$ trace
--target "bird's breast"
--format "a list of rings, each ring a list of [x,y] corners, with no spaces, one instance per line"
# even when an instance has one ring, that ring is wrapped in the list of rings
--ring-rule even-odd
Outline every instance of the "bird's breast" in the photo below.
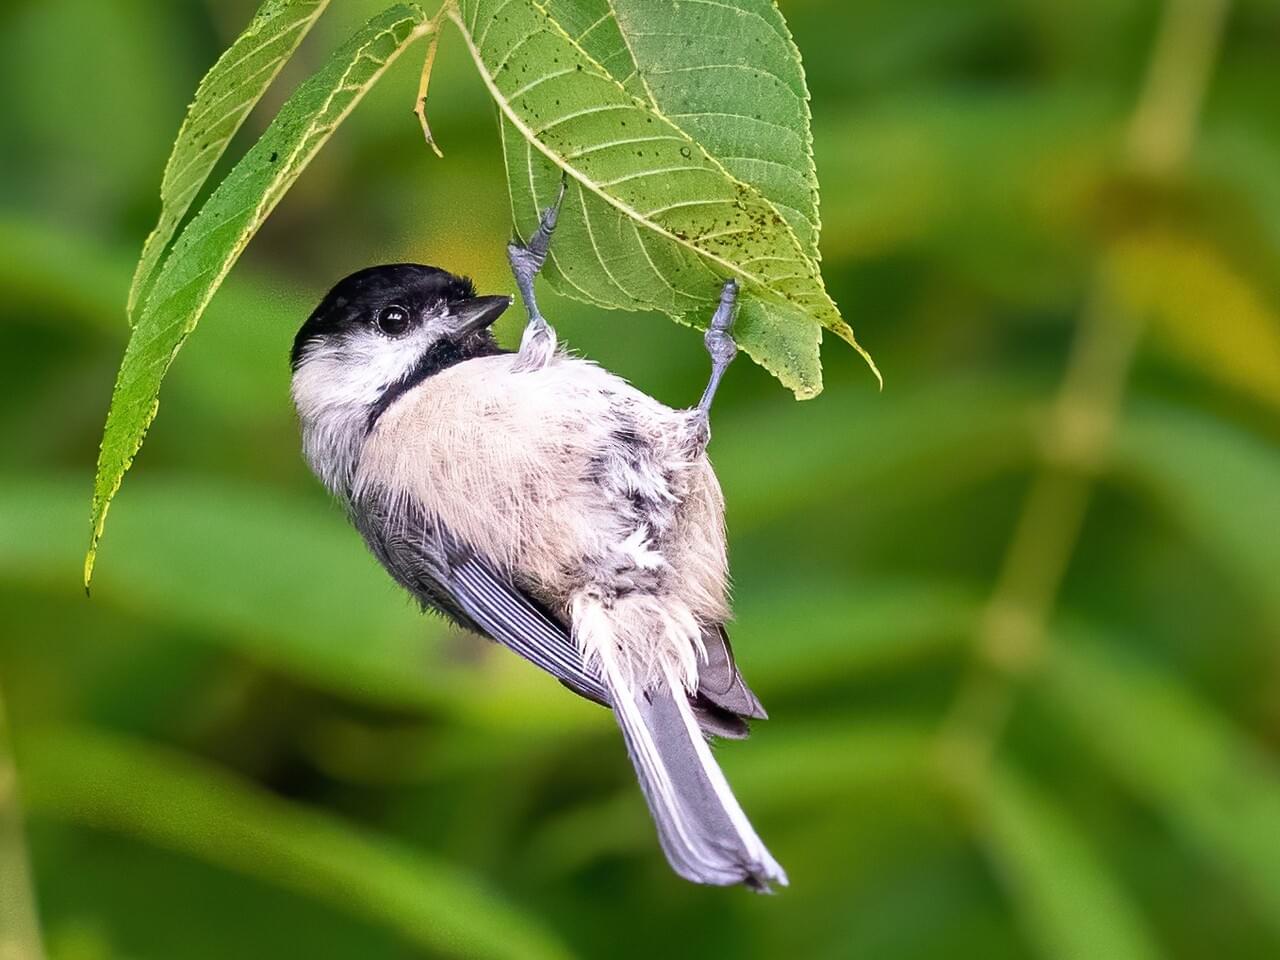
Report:
[[[458,536],[496,563],[537,581],[558,582],[577,557],[600,549],[602,542],[620,534],[618,519],[591,477],[635,399],[626,383],[593,365],[564,357],[539,370],[513,372],[513,354],[467,360],[428,379],[387,408],[363,444],[356,486],[376,487],[390,497],[411,497]]]
[[[418,508],[553,607],[585,583],[598,582],[602,571],[638,589],[676,592],[707,622],[724,620],[726,570],[722,499],[707,458],[682,442],[689,425],[689,412],[672,410],[591,363],[562,355],[538,370],[514,371],[514,354],[468,360],[428,379],[388,407],[363,444],[356,482],[356,496],[371,493]]]

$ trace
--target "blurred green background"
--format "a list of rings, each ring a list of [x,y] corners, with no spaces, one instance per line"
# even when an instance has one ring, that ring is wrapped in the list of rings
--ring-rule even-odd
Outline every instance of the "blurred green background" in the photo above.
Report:
[[[611,718],[512,657],[418,615],[378,569],[302,463],[288,393],[287,347],[301,320],[336,277],[376,261],[416,259],[472,274],[483,292],[510,291],[502,250],[510,228],[494,110],[453,28],[442,38],[430,113],[445,159],[432,157],[410,112],[419,55],[406,55],[336,135],[250,246],[170,375],[150,438],[112,513],[91,601],[79,586],[96,446],[127,332],[123,306],[134,260],[157,211],[160,170],[196,81],[252,15],[252,2],[9,0],[0,12],[0,78],[6,97],[0,179],[0,680],[11,745],[0,748],[0,956],[35,957],[24,909],[34,895],[47,954],[56,960],[309,957],[1274,958],[1280,952],[1280,6],[1272,0],[879,0],[783,2],[811,82],[827,285],[886,375],[884,392],[847,347],[828,339],[825,394],[801,405],[745,359],[734,365],[717,403],[712,451],[728,498],[740,663],[773,717],[717,755],[793,885],[775,898],[685,885],[664,864]],[[560,337],[672,405],[697,398],[707,367],[697,334],[656,317],[596,313],[545,292]],[[292,87],[378,4],[334,3],[230,150],[237,156]]]

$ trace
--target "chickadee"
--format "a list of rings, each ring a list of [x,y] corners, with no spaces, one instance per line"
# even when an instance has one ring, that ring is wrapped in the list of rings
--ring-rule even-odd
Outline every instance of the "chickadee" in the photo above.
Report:
[[[708,736],[746,737],[747,719],[767,716],[737,669],[724,625],[730,614],[722,494],[706,453],[712,395],[736,351],[731,335],[737,286],[727,282],[705,338],[712,361],[712,377],[697,408],[672,410],[593,363],[558,350],[555,332],[538,310],[532,283],[545,260],[565,186],[527,244],[512,241],[508,254],[529,318],[518,353],[500,350],[488,328],[512,302],[508,296],[476,296],[470,281],[434,267],[411,264],[377,266],[351,274],[332,289],[300,329],[292,349],[292,395],[301,421],[305,458],[342,505],[378,560],[422,605],[510,648],[580,695],[613,709],[669,863],[686,880],[719,885],[742,883],[761,891],[788,880],[747,819],[708,748]]]

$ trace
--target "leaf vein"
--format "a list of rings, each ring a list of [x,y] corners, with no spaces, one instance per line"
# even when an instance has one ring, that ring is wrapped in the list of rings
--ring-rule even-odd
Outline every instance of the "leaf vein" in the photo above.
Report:
[[[727,70],[746,71],[757,77],[768,77],[775,80],[794,97],[798,99],[803,99],[785,80],[774,73],[757,65],[751,64],[697,64],[665,69],[651,69],[647,72],[650,77],[659,76],[670,76],[678,74],[717,70]]]
[[[597,242],[584,191],[580,190],[577,193],[587,235],[597,259],[602,269],[609,280],[618,291],[630,302],[645,302],[640,298],[634,296],[619,282],[610,269],[607,262]]]
[[[607,104],[594,107],[584,108],[562,116],[544,125],[536,130],[529,131],[534,139],[550,130],[567,122],[592,114],[622,110],[630,110],[635,109],[634,104]],[[525,130],[529,129],[526,125]]]
[[[506,53],[493,70],[495,76],[503,70],[517,51],[523,46],[537,36],[539,32],[535,31],[522,37],[508,49]]]
[[[543,83],[575,72],[573,68],[569,67],[537,78],[517,90],[508,95],[514,99],[525,95],[535,88]]]
[[[785,43],[789,43],[790,39],[773,24],[758,12],[746,10],[718,0],[682,0],[682,2],[697,4],[726,9],[738,16],[750,16],[765,24],[771,32]]]
[[[697,199],[677,202],[649,210],[642,216],[649,218],[677,209],[688,207],[731,204],[731,201],[725,198],[709,198],[707,199]]]
[[[608,181],[602,181],[596,184],[602,188],[615,186],[622,183],[653,176],[689,171],[710,172],[705,166],[697,165],[684,165],[680,166],[652,168],[621,176]]]
[[[497,20],[499,14],[511,4],[514,0],[503,0],[503,2],[490,14],[482,32],[476,39],[476,45],[478,49],[483,49],[485,40],[490,29]],[[477,22],[479,18],[479,6],[476,6]],[[467,31],[468,35],[472,35],[474,30],[474,24],[472,29]]]
[[[566,153],[565,160],[569,161],[578,159],[596,152],[614,147],[648,142],[669,141],[686,142],[686,138],[673,135],[659,135],[657,136],[650,136],[627,138],[604,142]]]

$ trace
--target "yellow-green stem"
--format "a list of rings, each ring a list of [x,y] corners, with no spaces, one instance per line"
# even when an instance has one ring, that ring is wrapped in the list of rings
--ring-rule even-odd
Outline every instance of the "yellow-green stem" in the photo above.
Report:
[[[31,875],[27,857],[17,777],[8,731],[6,710],[2,689],[0,689],[0,960],[41,960],[43,953]]]
[[[1082,312],[1061,386],[1040,436],[1038,463],[993,590],[975,630],[974,662],[939,733],[939,758],[944,775],[964,793],[984,775],[992,753],[1013,708],[1021,681],[1044,658],[1048,627],[1088,509],[1094,479],[1108,448],[1141,332],[1141,318],[1127,315],[1108,289],[1107,253],[1103,253]],[[1168,178],[1180,172],[1190,150],[1218,48],[1229,0],[1169,0],[1159,27],[1143,88],[1129,124],[1120,165],[1130,175]]]

